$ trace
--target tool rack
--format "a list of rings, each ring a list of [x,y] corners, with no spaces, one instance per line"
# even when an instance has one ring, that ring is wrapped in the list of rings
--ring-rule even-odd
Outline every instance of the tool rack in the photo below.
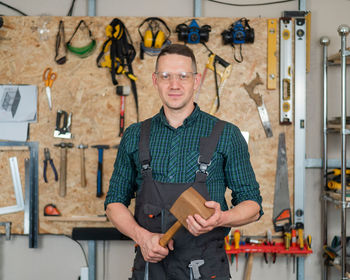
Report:
[[[338,55],[328,57],[328,46],[330,41],[327,37],[323,37],[319,40],[323,48],[323,169],[322,180],[323,192],[322,196],[323,200],[322,206],[323,232],[323,244],[324,246],[328,244],[327,239],[328,229],[327,212],[328,202],[341,206],[341,244],[346,244],[346,209],[350,208],[350,204],[346,199],[346,143],[347,135],[350,134],[350,130],[346,126],[346,80],[347,64],[349,64],[349,59],[347,62],[347,56],[350,56],[350,52],[346,47],[346,38],[350,31],[350,28],[346,25],[340,25],[338,28],[338,32],[341,39],[341,49]],[[330,127],[328,120],[328,66],[334,66],[339,64],[341,67],[341,123],[338,128]],[[332,133],[341,134],[341,155],[340,164],[336,167],[341,169],[341,193],[337,197],[328,192],[327,193],[328,174],[327,176],[328,169],[333,167],[328,160],[328,135]],[[341,263],[340,267],[342,278],[340,279],[349,279],[346,270],[346,246],[342,246],[341,251]],[[328,280],[328,264],[325,260],[323,267],[322,280]]]
[[[298,246],[293,247],[292,245],[289,249],[285,249],[285,244],[282,242],[278,242],[274,244],[276,245],[254,244],[250,244],[240,245],[238,249],[232,248],[228,250],[226,250],[227,255],[237,254],[242,253],[272,253],[288,255],[307,255],[313,253],[312,249],[307,249],[306,246],[302,249]]]

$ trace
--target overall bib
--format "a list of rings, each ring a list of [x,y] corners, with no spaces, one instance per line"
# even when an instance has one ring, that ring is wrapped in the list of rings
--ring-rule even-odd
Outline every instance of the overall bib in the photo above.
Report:
[[[185,190],[191,186],[195,188],[206,200],[210,200],[206,184],[206,180],[208,173],[205,171],[210,163],[225,124],[223,121],[219,121],[215,124],[210,136],[201,138],[200,141],[200,154],[198,160],[199,168],[196,174],[195,182],[187,183],[165,183],[153,180],[150,164],[151,159],[149,149],[149,145],[151,125],[151,119],[142,122],[141,127],[139,149],[139,156],[142,169],[142,173],[143,181],[141,187],[136,196],[135,217],[136,221],[143,227],[152,232],[159,233],[163,233],[175,223],[176,219],[169,211],[174,202]],[[174,251],[169,251],[169,255],[159,263],[145,263],[140,249],[137,245],[133,269],[132,280],[166,280],[207,279],[226,280],[230,279],[229,267],[227,257],[224,248],[224,240],[225,232],[224,228],[216,228],[210,232],[196,237],[191,234],[183,226],[173,238],[174,242]]]

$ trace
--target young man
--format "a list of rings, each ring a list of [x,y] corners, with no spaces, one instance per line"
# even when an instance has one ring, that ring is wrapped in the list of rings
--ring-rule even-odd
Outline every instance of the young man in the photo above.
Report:
[[[152,76],[154,87],[158,90],[163,106],[159,113],[152,118],[141,123],[131,125],[125,132],[120,145],[105,203],[107,217],[119,231],[133,239],[138,245],[134,263],[132,279],[149,279],[153,280],[176,279],[203,279],[230,279],[229,268],[223,244],[228,228],[243,225],[257,220],[262,214],[260,191],[250,161],[247,145],[239,129],[232,124],[224,122],[200,110],[193,100],[201,78],[197,71],[195,58],[191,49],[184,45],[172,44],[162,50],[157,59],[155,71]],[[174,236],[165,249],[158,244],[162,235],[176,220],[168,211],[178,196],[191,185],[207,199],[206,206],[215,210],[214,214],[206,220],[199,215],[187,217],[188,229],[183,228]],[[232,201],[234,208],[228,209],[224,195],[227,186],[232,190]],[[135,217],[127,208],[136,192]]]

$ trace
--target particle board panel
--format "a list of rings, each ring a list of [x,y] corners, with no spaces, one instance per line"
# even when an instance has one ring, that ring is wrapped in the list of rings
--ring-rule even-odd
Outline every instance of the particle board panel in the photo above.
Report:
[[[0,28],[0,84],[33,84],[38,86],[38,122],[30,125],[30,141],[39,141],[39,233],[71,234],[72,228],[77,226],[110,227],[110,222],[77,221],[70,217],[83,216],[90,217],[104,214],[103,204],[118,149],[109,149],[104,152],[103,171],[103,197],[96,198],[96,180],[98,152],[90,145],[101,144],[117,145],[120,141],[119,134],[119,100],[107,69],[96,67],[96,58],[105,39],[105,27],[112,21],[113,17],[40,17],[4,17],[4,22],[12,28]],[[255,103],[249,97],[242,84],[251,82],[257,73],[266,81],[267,65],[267,18],[251,18],[249,24],[255,31],[255,43],[242,45],[243,63],[234,62],[233,48],[222,44],[221,32],[230,26],[237,18],[199,18],[199,25],[208,24],[212,26],[207,46],[215,53],[233,65],[232,73],[227,81],[220,98],[221,104],[216,116],[237,125],[241,130],[250,132],[249,148],[252,164],[261,187],[265,215],[258,222],[241,228],[243,234],[264,235],[268,228],[272,229],[272,215],[278,141],[278,135],[282,132],[286,132],[291,202],[293,201],[293,126],[279,126],[279,90],[266,90],[266,84],[258,86],[255,90],[261,94],[269,115],[273,132],[273,138],[266,138]],[[138,17],[119,17],[125,24],[132,38],[137,54],[133,64],[134,72],[138,79],[137,84],[139,103],[140,121],[148,118],[157,113],[162,105],[152,84],[151,75],[154,70],[155,58],[145,54],[145,59],[141,60],[139,54],[140,38],[137,29],[144,18]],[[54,144],[61,143],[59,139],[53,137],[57,109],[73,113],[71,130],[74,138],[67,142],[73,142],[75,147],[68,150],[67,177],[67,195],[63,198],[58,195],[59,183],[54,181],[52,170],[48,167],[48,177],[49,183],[45,183],[42,176],[43,170],[44,148],[48,146],[58,172],[60,161],[60,151]],[[97,48],[91,56],[82,59],[68,52],[66,64],[59,65],[54,62],[55,44],[59,21],[64,20],[65,36],[67,42],[81,18],[85,20],[97,41]],[[196,100],[202,110],[208,112],[215,98],[214,73],[209,69],[202,88]],[[45,67],[51,67],[58,76],[52,87],[52,96],[53,110],[49,111],[42,75]],[[43,217],[43,207],[49,203],[55,203],[66,221],[56,222]],[[205,46],[199,45],[189,45],[197,56],[198,72],[202,74],[209,54]],[[88,144],[89,148],[85,150],[87,187],[82,187],[80,183],[80,150],[76,148],[81,143]],[[1,221],[13,221],[12,233],[23,234],[23,213],[0,216]],[[137,121],[134,99],[131,95],[126,98],[125,127]],[[187,18],[164,18],[172,32],[170,39],[173,43],[177,42],[176,26],[188,20]],[[10,178],[4,173],[7,154],[1,153],[1,185],[12,185]],[[85,45],[87,40],[83,30],[80,30],[73,44]],[[122,75],[117,77],[119,85],[130,86],[128,79]],[[0,197],[0,206],[8,200],[7,194]],[[21,170],[21,179],[24,180],[24,171]],[[223,71],[222,67],[218,65],[218,71]]]

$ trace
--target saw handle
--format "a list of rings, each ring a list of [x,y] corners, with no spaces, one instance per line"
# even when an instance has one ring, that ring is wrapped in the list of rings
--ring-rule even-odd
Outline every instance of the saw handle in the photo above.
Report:
[[[182,226],[181,222],[180,221],[176,221],[167,231],[161,238],[159,242],[159,243],[162,247],[166,247],[169,242],[176,233]]]

